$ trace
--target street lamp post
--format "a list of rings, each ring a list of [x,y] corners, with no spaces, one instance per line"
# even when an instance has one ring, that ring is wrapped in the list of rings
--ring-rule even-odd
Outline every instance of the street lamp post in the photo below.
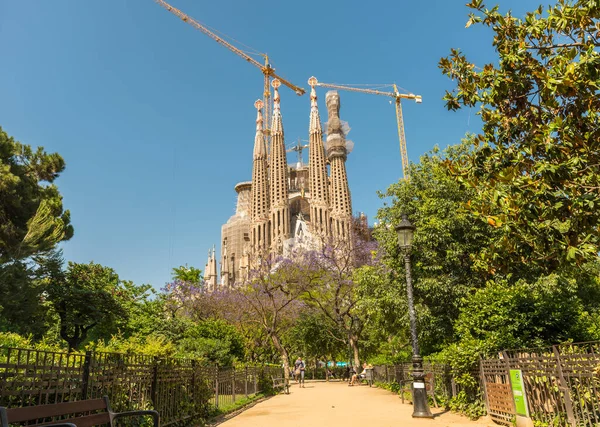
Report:
[[[410,257],[415,227],[408,219],[407,214],[402,214],[402,220],[396,227],[399,245],[404,257],[406,271],[407,293],[410,329],[413,353],[412,357],[413,371],[413,418],[433,418],[428,403],[424,379],[423,360],[420,354],[417,335],[416,318],[413,296],[413,290],[411,274],[411,264]]]

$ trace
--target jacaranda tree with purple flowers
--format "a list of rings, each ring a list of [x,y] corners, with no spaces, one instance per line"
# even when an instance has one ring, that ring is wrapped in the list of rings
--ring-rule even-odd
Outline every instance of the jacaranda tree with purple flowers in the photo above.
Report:
[[[317,279],[318,275],[308,269],[306,264],[298,261],[302,259],[302,253],[295,253],[287,257],[273,255],[256,257],[251,264],[247,285],[238,290],[243,304],[243,314],[239,308],[235,311],[244,317],[246,321],[259,325],[264,331],[279,355],[285,372],[285,377],[289,382],[289,369],[290,363],[288,350],[282,338],[285,332],[290,329],[298,318],[305,305],[300,298],[308,284]]]
[[[357,279],[360,275],[360,269],[378,265],[377,248],[376,242],[357,233],[353,233],[351,241],[330,239],[322,241],[320,247],[305,254],[304,259],[306,270],[311,272],[313,279],[309,281],[304,281],[304,300],[309,304],[316,307],[342,331],[352,354],[351,358],[355,366],[360,366],[359,349],[359,342],[365,327],[369,320],[369,312],[360,306],[363,298]]]

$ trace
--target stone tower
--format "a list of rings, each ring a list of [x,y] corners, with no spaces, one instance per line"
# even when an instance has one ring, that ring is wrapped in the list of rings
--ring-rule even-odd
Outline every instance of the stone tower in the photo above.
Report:
[[[264,102],[257,100],[254,105],[257,110],[256,129],[253,156],[251,213],[251,233],[252,249],[254,253],[265,252],[270,249],[270,234],[269,222],[270,210],[267,151],[263,131],[263,121],[261,111]]]
[[[205,269],[204,279],[209,291],[215,291],[217,288],[217,264],[214,245],[213,249],[208,251],[208,260]]]
[[[327,150],[327,154],[330,164],[330,223],[331,234],[334,238],[345,240],[350,238],[352,226],[352,207],[345,163],[347,156],[346,140],[339,115],[340,105],[340,99],[337,91],[329,91],[326,95],[326,103],[328,111]]]
[[[230,286],[229,265],[229,260],[227,252],[227,243],[225,243],[222,248],[221,267],[220,278],[221,276],[221,286],[227,288]]]
[[[280,99],[278,89],[281,83],[276,79],[271,83],[274,89],[273,106],[273,113],[271,131],[270,181],[270,190],[271,252],[277,254],[281,254],[283,249],[283,244],[290,236],[290,216],[288,178],[288,169],[284,139],[284,134],[280,109]]]
[[[251,193],[252,183],[247,181],[238,183],[235,187],[237,195],[237,202],[235,214],[230,217],[226,223],[222,225],[221,232],[221,286],[230,287],[239,279],[238,274],[244,260],[245,254],[247,254],[251,245]],[[224,278],[226,272],[226,280]]]
[[[321,236],[327,236],[329,233],[329,189],[326,164],[326,160],[322,137],[323,136],[320,117],[317,102],[317,97],[315,89],[317,82],[316,78],[311,77],[308,82],[311,87],[311,91],[310,95],[311,103],[309,130],[309,180],[311,201],[310,202],[310,219],[314,233]]]

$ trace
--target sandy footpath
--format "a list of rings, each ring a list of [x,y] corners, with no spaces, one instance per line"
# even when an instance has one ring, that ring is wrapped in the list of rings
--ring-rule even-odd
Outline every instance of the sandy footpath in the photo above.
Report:
[[[466,427],[470,426],[489,427],[496,426],[490,419],[471,421],[465,417],[438,409],[432,408],[435,419],[412,419],[412,405],[408,403],[403,404],[398,396],[386,390],[364,386],[349,387],[346,382],[307,382],[305,389],[293,384],[289,395],[280,394],[258,404],[220,425],[224,427],[277,427],[286,426],[311,427],[315,426],[374,427],[397,426],[406,427],[420,426],[433,427]]]

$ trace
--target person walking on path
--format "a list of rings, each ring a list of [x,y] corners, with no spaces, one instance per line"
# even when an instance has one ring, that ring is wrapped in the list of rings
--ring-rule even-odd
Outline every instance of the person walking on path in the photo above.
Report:
[[[295,366],[295,373],[296,381],[300,383],[300,388],[304,388],[305,365],[300,356],[296,359]]]

